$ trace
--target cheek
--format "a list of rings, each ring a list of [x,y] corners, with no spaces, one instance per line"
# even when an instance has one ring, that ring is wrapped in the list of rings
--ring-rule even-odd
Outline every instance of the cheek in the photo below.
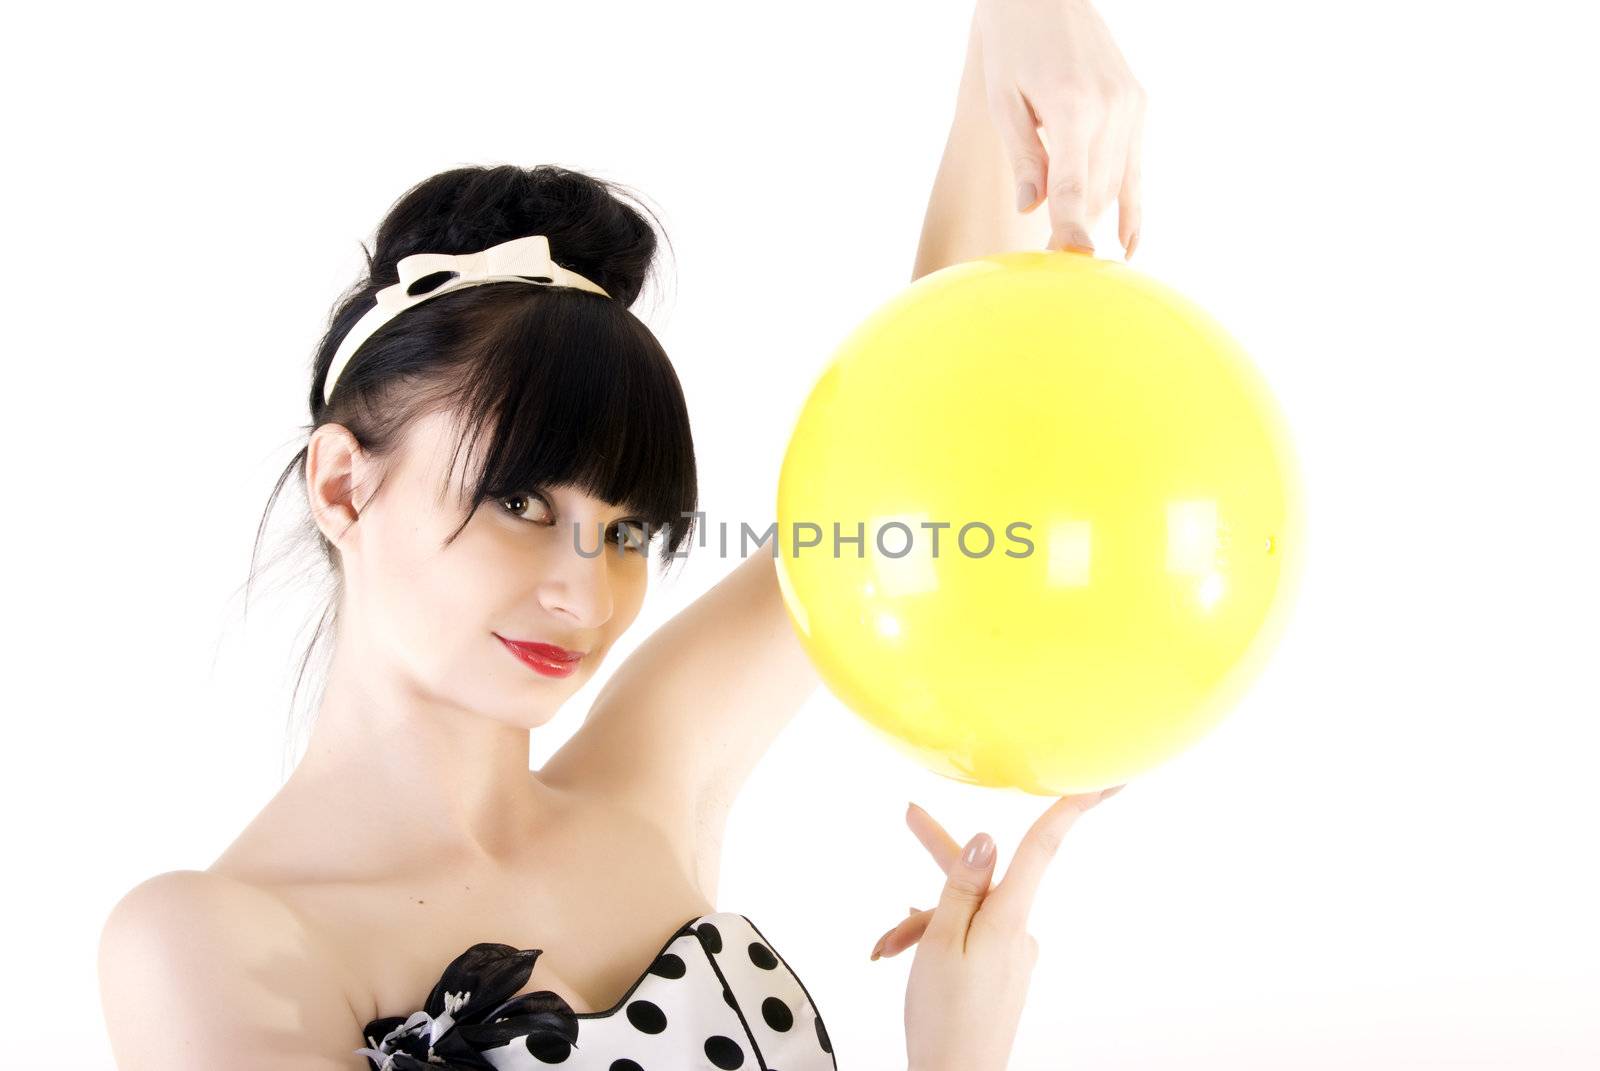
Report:
[[[450,546],[440,546],[451,530],[429,524],[395,529],[372,563],[369,625],[380,632],[389,655],[427,691],[462,699],[483,682],[495,651],[490,625],[498,600],[505,595],[504,566],[490,546],[477,546],[471,525]]]
[[[619,570],[613,578],[614,617],[608,625],[609,641],[613,643],[632,625],[640,613],[648,591],[649,583],[649,565],[630,561],[628,568]]]

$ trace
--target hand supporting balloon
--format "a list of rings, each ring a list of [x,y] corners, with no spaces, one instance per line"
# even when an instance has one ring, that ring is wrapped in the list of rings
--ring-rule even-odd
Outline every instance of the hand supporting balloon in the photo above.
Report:
[[[1032,212],[1047,191],[1052,232],[1050,249],[1074,246],[1093,253],[1089,230],[1113,200],[1119,203],[1119,240],[1130,258],[1141,231],[1141,147],[1146,96],[1099,15],[1086,0],[976,0],[975,22],[979,33],[989,113],[1016,176],[1019,212]],[[1049,145],[1048,159],[1036,131],[1042,125]]]
[[[1054,843],[1079,815],[1123,789],[1126,785],[1119,785],[1099,792],[1060,797],[1030,828],[1026,837]],[[907,824],[933,857],[943,873],[947,874],[959,858],[962,848],[929,813],[914,803],[910,803],[906,815]],[[891,957],[915,945],[926,930],[935,909],[918,909],[912,906],[909,915],[880,938],[871,955],[873,961],[881,957]]]

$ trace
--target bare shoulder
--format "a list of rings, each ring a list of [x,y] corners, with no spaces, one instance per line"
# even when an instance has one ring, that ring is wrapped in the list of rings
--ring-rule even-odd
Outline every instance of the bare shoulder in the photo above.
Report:
[[[337,962],[316,941],[286,904],[266,890],[225,875],[204,871],[172,871],[148,879],[129,891],[114,907],[101,930],[98,960],[101,996],[119,1071],[285,1067],[303,1071],[350,1071],[368,1066],[353,1050],[361,1045],[361,1030]]]

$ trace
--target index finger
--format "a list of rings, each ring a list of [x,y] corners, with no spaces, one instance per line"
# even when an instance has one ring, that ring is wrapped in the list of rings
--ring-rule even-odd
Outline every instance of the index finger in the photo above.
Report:
[[[1061,796],[1034,821],[1018,846],[1001,882],[989,892],[980,910],[989,920],[1020,928],[1024,927],[1040,881],[1066,833],[1081,814],[1101,798],[1101,792]]]
[[[962,848],[926,810],[912,802],[908,807],[906,819],[913,832],[933,856],[942,871],[947,874],[959,858]]]

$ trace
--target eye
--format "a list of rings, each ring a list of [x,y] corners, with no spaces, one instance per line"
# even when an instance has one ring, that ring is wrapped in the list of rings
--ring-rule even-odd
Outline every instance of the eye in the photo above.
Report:
[[[523,515],[525,511],[534,503],[538,503],[549,510],[549,503],[541,496],[531,492],[518,492],[511,495],[502,497],[498,500],[505,511],[524,520],[533,520]]]
[[[644,527],[643,522],[629,520],[619,522],[612,528],[617,537],[612,541],[627,548],[629,552],[642,554],[646,552],[648,545],[648,538],[651,533]]]

